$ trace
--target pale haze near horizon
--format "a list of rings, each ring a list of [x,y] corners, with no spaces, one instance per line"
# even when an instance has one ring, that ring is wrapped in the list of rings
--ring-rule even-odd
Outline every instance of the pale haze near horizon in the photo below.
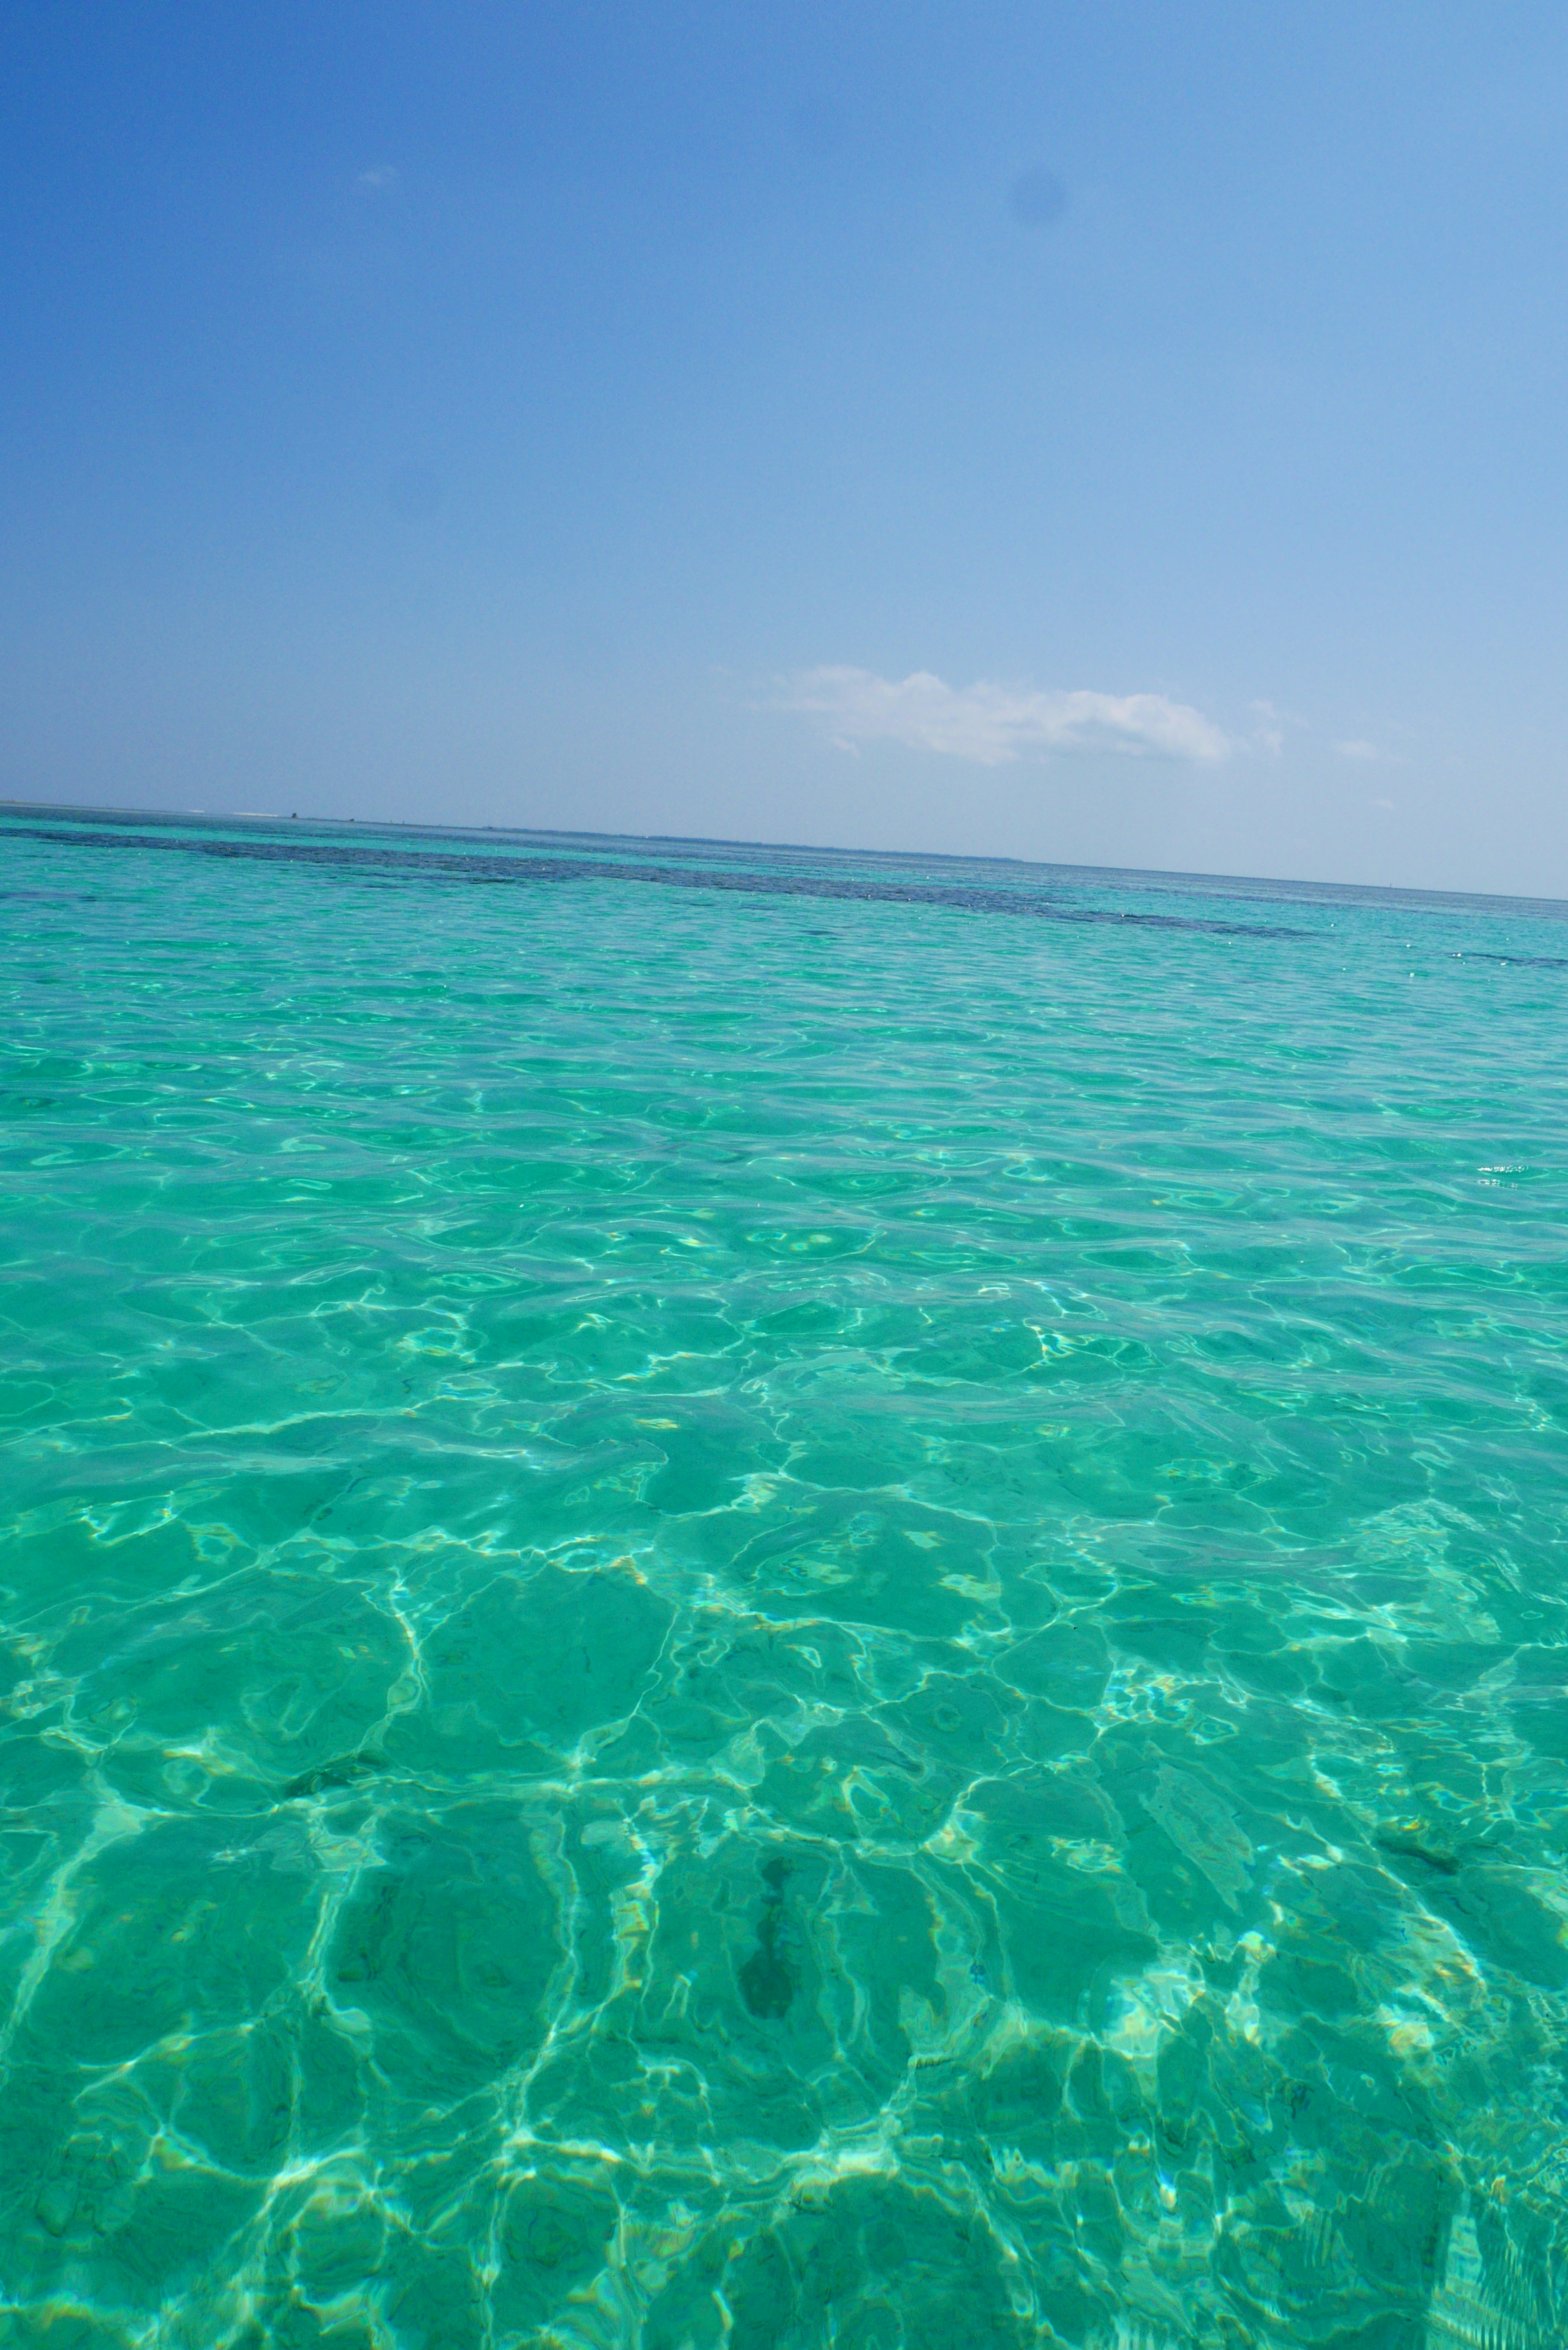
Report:
[[[819,8],[164,7],[13,11],[0,36],[4,79],[0,794],[12,799],[783,840],[1566,897],[1564,588],[1568,17],[1542,6]]]

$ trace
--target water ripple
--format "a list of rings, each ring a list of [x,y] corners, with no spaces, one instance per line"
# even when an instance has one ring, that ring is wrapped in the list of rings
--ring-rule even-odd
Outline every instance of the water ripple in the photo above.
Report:
[[[6,871],[0,1401],[8,1444],[1,1584],[0,2307],[21,2345],[823,2350],[1355,2345],[1547,2350],[1568,2336],[1568,1589],[1564,1584],[1568,1126],[1554,910],[1302,892],[1285,928],[1262,888],[692,847],[396,843],[51,815],[0,822]],[[659,888],[319,889],[321,871],[376,882],[654,880]],[[954,923],[974,907],[1044,920]]]

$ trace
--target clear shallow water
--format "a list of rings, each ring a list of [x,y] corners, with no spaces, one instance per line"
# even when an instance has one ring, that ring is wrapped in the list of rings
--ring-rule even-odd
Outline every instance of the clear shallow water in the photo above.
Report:
[[[1568,909],[1002,866],[639,843],[147,822],[26,810],[2,819],[5,1498],[0,2333],[19,2344],[884,2350],[1036,2344],[1534,2350],[1568,2339]]]

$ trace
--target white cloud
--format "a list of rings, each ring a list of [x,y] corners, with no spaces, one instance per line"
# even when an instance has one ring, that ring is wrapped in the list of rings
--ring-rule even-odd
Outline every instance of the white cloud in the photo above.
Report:
[[[1287,724],[1300,725],[1303,722],[1290,713],[1281,712],[1272,702],[1265,699],[1256,699],[1249,705],[1256,719],[1253,738],[1258,747],[1276,755],[1282,752],[1285,738],[1284,729]]]
[[[395,166],[383,165],[361,172],[358,176],[357,184],[363,188],[373,190],[385,190],[396,185],[399,175]]]
[[[852,667],[826,666],[797,673],[785,681],[780,705],[818,718],[835,742],[846,748],[869,741],[889,741],[992,766],[1031,753],[1113,751],[1209,762],[1224,759],[1236,745],[1201,712],[1158,694],[1115,695],[1086,690],[1044,691],[982,681],[956,690],[930,672],[919,671],[897,681]]]
[[[1336,754],[1345,759],[1366,764],[1406,764],[1405,754],[1386,749],[1364,737],[1334,741],[1333,747]]]

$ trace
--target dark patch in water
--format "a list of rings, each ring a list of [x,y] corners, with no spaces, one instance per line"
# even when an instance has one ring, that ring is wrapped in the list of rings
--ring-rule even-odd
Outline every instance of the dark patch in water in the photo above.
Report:
[[[758,1929],[758,1948],[740,1970],[739,1984],[749,2012],[762,2020],[780,2020],[786,2013],[797,1987],[796,1977],[780,1943],[785,1930],[784,1887],[791,1870],[788,1862],[775,1858],[765,1865],[762,1874],[770,1889],[765,1898]]]
[[[1396,1840],[1384,1835],[1377,1839],[1380,1849],[1390,1856],[1412,1860],[1444,1877],[1452,1877],[1459,1873],[1460,1862],[1450,1854],[1430,1849],[1412,1840]]]
[[[278,1800],[287,1802],[348,1786],[379,1768],[375,1758],[358,1753],[327,1762],[297,1776],[285,1786]]]
[[[679,889],[754,895],[927,905],[1078,925],[1114,926],[1262,939],[1305,938],[1314,934],[1281,925],[1243,923],[1139,911],[1069,907],[1023,893],[938,883],[881,882],[867,877],[747,872],[582,858],[434,853],[305,840],[154,838],[143,834],[16,827],[16,834],[53,843],[119,849],[144,847],[215,858],[299,864],[372,880],[384,875],[493,886],[514,886],[524,882],[627,881]]]
[[[1478,949],[1453,950],[1454,960],[1480,960],[1501,966],[1515,965],[1568,971],[1568,959],[1524,952],[1503,953]]]

